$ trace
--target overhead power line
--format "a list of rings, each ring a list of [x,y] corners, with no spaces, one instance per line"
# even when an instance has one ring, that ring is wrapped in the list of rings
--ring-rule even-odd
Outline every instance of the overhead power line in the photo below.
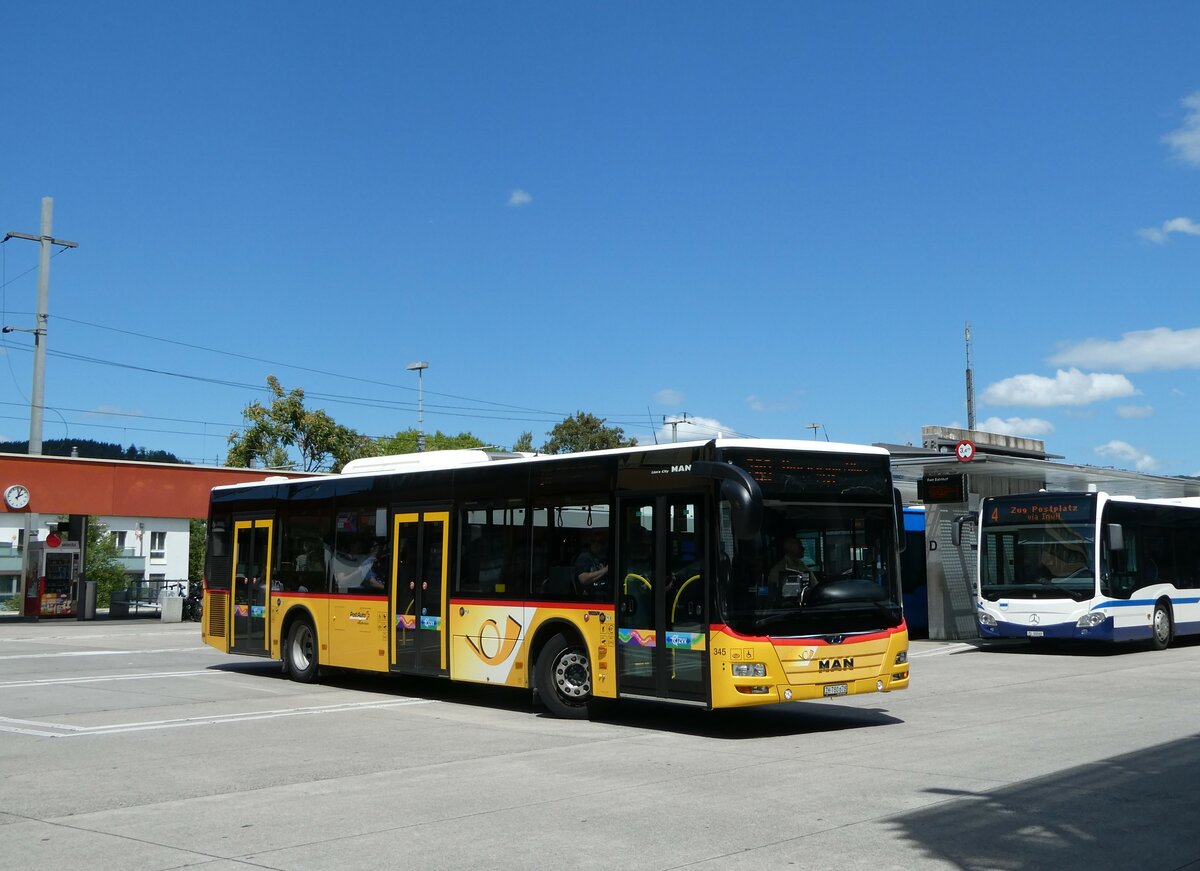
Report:
[[[209,353],[346,380],[353,381],[416,393],[418,389],[411,386],[329,371],[210,347],[99,324],[59,315],[58,319],[81,325]],[[484,405],[521,411],[562,416],[560,412],[532,408],[435,391],[426,390],[424,394],[439,396]]]

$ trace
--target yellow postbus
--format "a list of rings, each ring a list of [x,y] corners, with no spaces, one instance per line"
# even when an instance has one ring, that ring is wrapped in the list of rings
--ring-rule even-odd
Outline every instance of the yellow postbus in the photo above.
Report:
[[[641,698],[714,709],[903,689],[909,680],[898,562],[899,497],[892,485],[888,453],[877,448],[816,441],[717,440],[563,455],[530,455],[469,450],[435,452],[353,461],[341,474],[218,487],[212,491],[208,530],[203,638],[218,650],[277,659],[295,681],[314,681],[323,666],[422,675],[530,689],[551,714],[584,717],[593,699]]]

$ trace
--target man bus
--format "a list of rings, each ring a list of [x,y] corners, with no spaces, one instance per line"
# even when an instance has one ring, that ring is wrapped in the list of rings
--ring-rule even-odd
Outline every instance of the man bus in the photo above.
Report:
[[[433,676],[532,689],[551,714],[582,717],[594,699],[643,698],[713,709],[907,688],[908,639],[902,611],[898,561],[899,506],[886,450],[808,441],[719,440],[562,455],[448,451],[354,461],[339,475],[218,487],[211,493],[203,638],[219,650],[280,659],[293,680],[313,681],[322,666]],[[771,575],[789,540],[801,542],[807,562],[803,569]]]

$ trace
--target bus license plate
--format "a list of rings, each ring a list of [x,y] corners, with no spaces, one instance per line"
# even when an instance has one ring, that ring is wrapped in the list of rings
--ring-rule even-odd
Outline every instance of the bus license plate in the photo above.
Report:
[[[828,697],[833,696],[843,696],[848,694],[848,685],[844,683],[824,686],[823,691],[824,696]]]
[[[1044,637],[1044,631],[1040,630],[1027,630],[1027,637]]]

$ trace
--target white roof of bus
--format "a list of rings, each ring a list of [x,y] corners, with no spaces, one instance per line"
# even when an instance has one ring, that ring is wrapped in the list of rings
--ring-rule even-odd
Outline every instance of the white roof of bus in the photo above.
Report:
[[[262,481],[218,486],[213,490],[228,490],[259,486],[266,483],[299,482],[324,478],[338,478],[451,469],[494,463],[559,461],[579,456],[609,456],[640,452],[649,453],[700,447],[711,443],[720,448],[739,448],[753,450],[799,451],[817,453],[835,453],[889,456],[887,449],[874,446],[811,440],[755,439],[717,439],[709,441],[694,441],[618,448],[575,454],[539,454],[490,451],[479,449],[449,450],[365,458],[349,462],[340,474],[315,474],[310,478],[288,478],[266,475]]]
[[[1109,501],[1122,502],[1129,502],[1145,504],[1194,508],[1200,508],[1200,497],[1177,497],[1155,498],[1145,498],[1129,495],[1118,495],[1101,492],[1097,495],[1107,497]]]

